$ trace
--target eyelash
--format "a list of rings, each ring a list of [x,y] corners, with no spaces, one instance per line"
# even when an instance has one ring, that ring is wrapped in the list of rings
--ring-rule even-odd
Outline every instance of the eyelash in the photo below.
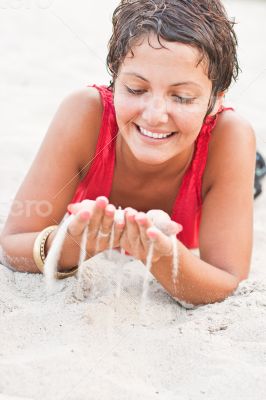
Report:
[[[185,98],[180,96],[176,96],[175,94],[174,98],[178,99],[178,102],[180,102],[180,104],[192,104],[195,99],[196,98]],[[146,92],[143,90],[134,90],[126,86],[126,88],[129,93],[133,95],[140,95]]]

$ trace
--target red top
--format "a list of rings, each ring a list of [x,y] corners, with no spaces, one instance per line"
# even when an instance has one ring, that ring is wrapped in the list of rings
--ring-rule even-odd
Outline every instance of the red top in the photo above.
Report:
[[[217,121],[217,114],[230,108],[221,107],[215,116],[208,116],[205,121],[196,140],[194,154],[191,163],[184,176],[181,185],[174,203],[171,218],[183,226],[183,230],[176,236],[182,243],[189,248],[197,248],[199,241],[199,228],[202,205],[202,179],[207,160],[208,150],[208,146],[212,131]],[[80,183],[72,200],[72,203],[80,202],[85,199],[95,200],[99,196],[103,196],[110,197],[114,172],[116,138],[118,133],[118,129],[113,101],[113,92],[105,86],[99,86],[93,85],[100,93],[103,105],[103,111],[102,122],[96,149],[95,155],[91,162],[91,165],[87,174]]]

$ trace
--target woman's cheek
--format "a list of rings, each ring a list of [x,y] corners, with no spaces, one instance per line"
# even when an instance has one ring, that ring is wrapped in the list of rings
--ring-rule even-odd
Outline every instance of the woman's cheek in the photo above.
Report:
[[[204,117],[205,115],[201,113],[194,111],[194,113],[191,109],[189,110],[184,110],[183,108],[183,110],[176,114],[175,116],[176,124],[181,131],[186,132],[193,132],[193,134],[197,134],[199,133],[203,123]]]
[[[137,117],[141,109],[139,102],[126,96],[119,96],[118,98],[114,99],[114,105],[115,107],[117,120],[125,123],[131,120],[134,120],[135,117]]]

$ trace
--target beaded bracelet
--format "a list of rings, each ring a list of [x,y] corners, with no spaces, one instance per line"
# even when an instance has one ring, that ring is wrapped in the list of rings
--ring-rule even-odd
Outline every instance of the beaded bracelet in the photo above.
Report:
[[[33,258],[38,269],[43,273],[44,271],[44,264],[46,259],[45,252],[45,245],[47,240],[49,236],[53,231],[57,229],[58,225],[54,225],[46,228],[40,232],[35,240],[33,248]],[[77,266],[76,266],[69,271],[65,272],[57,272],[56,277],[58,279],[62,279],[73,276],[77,272],[78,268]]]

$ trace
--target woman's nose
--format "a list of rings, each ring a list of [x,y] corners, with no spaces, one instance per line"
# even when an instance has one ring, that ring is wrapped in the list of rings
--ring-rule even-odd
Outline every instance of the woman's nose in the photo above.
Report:
[[[152,97],[154,98],[150,99],[146,102],[145,103],[142,115],[142,119],[146,121],[148,126],[154,127],[159,125],[160,124],[164,124],[168,122],[168,117],[167,102],[165,98],[159,97]]]

